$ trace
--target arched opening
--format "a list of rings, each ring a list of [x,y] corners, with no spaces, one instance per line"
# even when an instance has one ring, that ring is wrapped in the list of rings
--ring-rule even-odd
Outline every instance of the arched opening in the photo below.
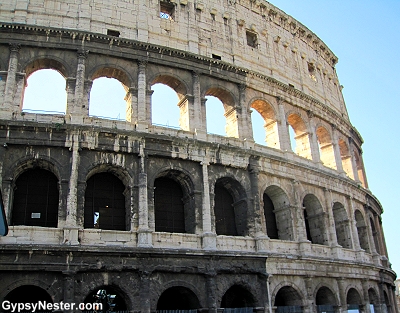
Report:
[[[205,104],[206,108],[206,125],[207,133],[214,134],[222,136],[226,136],[226,131],[225,127],[226,125],[226,120],[224,117],[224,109],[222,101],[217,98],[213,96],[205,96],[206,102]]]
[[[344,140],[343,139],[339,139],[339,147],[343,170],[345,171],[346,175],[352,179],[354,179],[353,169],[352,165],[351,154],[349,150],[348,146]]]
[[[300,156],[311,160],[312,158],[310,144],[309,140],[309,136],[306,125],[300,116],[296,114],[290,114],[287,119],[288,124],[292,127],[295,134],[294,141],[295,139],[295,148],[294,152]]]
[[[279,290],[275,297],[274,305],[276,308],[276,313],[301,313],[303,312],[302,305],[302,301],[301,297],[297,291],[292,287],[288,286],[286,286],[279,289]]]
[[[315,244],[328,245],[328,241],[327,232],[325,226],[325,212],[324,212],[320,202],[317,197],[311,194],[305,196],[303,201],[304,213],[305,223],[307,235],[307,239],[311,241],[311,243]]]
[[[231,94],[227,91],[220,88],[211,88],[206,92],[205,96],[207,100],[206,105],[206,118],[207,132],[225,136],[230,137],[239,138],[238,121],[238,113],[236,112],[235,103],[233,98]],[[224,125],[224,132],[221,132],[222,125]],[[222,119],[222,113],[225,118],[225,120]],[[221,109],[221,103],[223,108],[223,112]],[[219,126],[217,124],[218,122]]]
[[[331,137],[329,133],[323,126],[317,128],[316,132],[317,140],[319,148],[320,158],[321,162],[326,166],[335,169],[337,169],[334,151],[332,142]]]
[[[115,78],[105,77],[99,77],[94,79],[92,85],[90,93],[89,114],[88,115],[106,119],[119,120],[127,120],[127,109],[129,105],[126,100],[127,88],[124,84]]]
[[[350,288],[347,294],[347,309],[348,313],[359,313],[360,311],[360,306],[362,303],[361,298],[357,290],[353,288]]]
[[[278,230],[275,213],[274,210],[274,206],[272,201],[268,194],[264,193],[263,195],[264,211],[264,218],[265,216],[267,234],[270,239],[279,239]]]
[[[50,69],[40,69],[33,72],[32,71],[28,77],[24,94],[22,109],[23,112],[31,113],[52,114],[65,114],[66,112],[67,99],[66,86],[66,81],[63,75],[58,70]]]
[[[249,313],[253,312],[253,308],[256,304],[254,297],[251,292],[242,286],[238,285],[234,285],[228,289],[222,298],[221,304],[221,308],[235,308],[237,309],[242,308],[246,308],[249,310],[229,310],[229,312],[234,313]]]
[[[53,303],[51,296],[47,292],[47,291],[37,286],[31,285],[25,285],[16,288],[9,292],[6,296],[4,300],[10,301],[10,303],[17,304],[22,302],[25,303],[34,303],[36,304],[40,302]],[[45,311],[41,310],[39,312],[52,312],[52,310]]]
[[[368,240],[368,236],[367,227],[362,214],[359,210],[356,210],[355,213],[356,226],[359,240],[360,247],[367,252],[370,252]]]
[[[256,112],[253,111],[251,115],[252,121],[253,133],[253,137],[256,143],[261,144],[265,144],[269,147],[280,149],[280,145],[278,133],[278,125],[273,108],[266,102],[262,100],[256,100],[250,105]],[[262,128],[264,128],[264,132],[262,132]]]
[[[387,313],[391,313],[392,312],[392,308],[390,303],[388,295],[386,291],[382,292],[384,293],[384,299]],[[385,312],[385,310],[382,311]]]
[[[155,180],[154,185],[155,226],[155,230],[159,232],[186,233],[185,224],[185,219],[183,197],[183,192],[179,183],[172,179],[167,177],[160,177]]]
[[[41,226],[44,227],[57,227],[58,219],[59,194],[57,177],[49,171],[38,168],[28,170],[20,175],[16,180],[13,201],[12,220],[11,225]]]
[[[375,224],[372,218],[370,218],[370,222],[373,238],[376,251],[379,255],[381,252],[381,251],[379,243],[379,235],[377,230],[375,226]]]
[[[216,182],[214,190],[214,203],[215,225],[217,235],[241,236],[245,236],[247,232],[247,204],[245,195],[243,189],[237,181],[229,178],[221,178]]]
[[[377,294],[374,289],[370,288],[368,291],[368,295],[370,303],[370,312],[372,313],[379,312],[379,298]]]
[[[333,215],[335,224],[336,236],[338,244],[344,248],[345,248],[352,249],[351,230],[349,223],[350,222],[347,214],[346,210],[342,204],[338,202],[335,202],[333,206]]]
[[[264,211],[264,215],[266,223],[266,227],[267,235],[272,239],[293,240],[293,232],[292,217],[288,197],[284,191],[280,187],[276,186],[268,186],[263,195]]]
[[[84,301],[85,305],[85,309],[84,312],[92,312],[96,311],[107,312],[122,312],[128,310],[125,300],[121,293],[115,287],[111,286],[104,286],[97,288],[88,294]],[[101,304],[101,306],[96,308],[94,304]]]
[[[111,173],[104,172],[95,174],[88,179],[85,194],[84,219],[84,227],[111,230],[126,230],[126,220],[125,199],[124,190],[125,192],[125,187],[121,180]]]
[[[161,295],[157,303],[157,311],[160,313],[168,313],[164,311],[168,311],[170,313],[174,313],[174,311],[181,313],[183,312],[179,310],[195,310],[200,308],[200,303],[195,293],[188,288],[179,286],[175,286],[167,289]]]
[[[180,103],[178,95],[176,91],[172,88],[165,84],[161,83],[154,83],[151,88],[153,91],[151,103],[152,103],[152,124],[156,126],[160,126],[188,130],[188,120],[184,122],[183,119],[188,117],[186,109],[182,113],[179,104],[181,104],[187,107],[184,103]]]
[[[325,287],[321,287],[320,289],[319,287],[317,294],[316,293],[316,298],[317,312],[320,313],[335,313],[336,301],[335,297],[333,293],[329,288]]]

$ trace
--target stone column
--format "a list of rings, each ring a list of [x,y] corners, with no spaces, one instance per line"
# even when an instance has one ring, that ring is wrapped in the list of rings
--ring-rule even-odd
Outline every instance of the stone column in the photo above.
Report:
[[[290,140],[288,125],[284,108],[283,101],[281,98],[277,97],[278,109],[279,109],[278,114],[279,117],[278,124],[279,148],[284,151],[292,151],[291,147]]]
[[[19,104],[14,104],[13,102],[15,94],[16,88],[16,79],[18,63],[19,53],[21,46],[15,43],[11,43],[9,47],[10,51],[8,71],[5,89],[4,98],[4,102],[3,109],[12,112],[20,112]]]
[[[357,166],[355,157],[354,152],[354,146],[352,138],[349,138],[349,149],[351,157],[351,161],[353,172],[353,176],[355,181],[357,182],[361,182],[358,173]]]
[[[333,214],[333,207],[332,203],[331,192],[328,188],[324,188],[324,192],[325,204],[328,218],[327,220],[328,224],[326,229],[329,231],[329,245],[332,247],[338,247],[337,237],[336,232],[335,222]]]
[[[210,189],[209,185],[208,168],[209,163],[207,158],[204,158],[203,162],[201,162],[202,167],[203,185],[202,217],[203,231],[202,248],[208,250],[216,250],[216,234],[212,231],[211,208]]]
[[[127,121],[131,123],[132,124],[137,124],[138,116],[138,89],[134,87],[130,87],[125,97],[125,99],[127,103],[126,111],[126,115]]]
[[[314,312],[314,297],[313,290],[314,292],[313,283],[313,277],[309,276],[308,276],[304,278],[304,282],[306,287],[306,298],[304,302],[306,303],[305,307],[304,308],[304,313],[310,313]]]
[[[340,174],[345,177],[347,175],[346,174],[343,168],[342,160],[340,151],[339,142],[336,125],[332,124],[331,123],[332,131],[332,141],[335,159],[336,164],[336,168],[339,173]]]
[[[362,287],[363,293],[362,302],[365,308],[365,313],[371,313],[370,306],[370,301],[368,291],[368,280],[366,279],[362,279]],[[378,313],[377,311],[376,313]]]
[[[383,230],[382,225],[382,221],[380,216],[376,215],[374,215],[374,220],[377,233],[378,231],[378,236],[381,247],[381,251],[380,254],[385,256],[388,257],[388,254]]]
[[[147,102],[146,91],[147,87],[146,78],[146,71],[147,61],[143,60],[138,62],[138,82],[137,105],[137,131],[144,131],[148,128],[148,124],[151,124],[151,119],[147,121]]]
[[[69,191],[67,197],[67,211],[66,220],[64,228],[64,243],[72,245],[79,245],[78,236],[77,209],[78,205],[77,187],[78,185],[78,174],[80,161],[80,157],[79,153],[80,149],[79,140],[79,131],[77,131],[72,134],[70,151],[72,152],[71,161],[71,175],[69,181]]]
[[[246,98],[246,88],[247,88],[245,84],[238,84],[239,94],[239,110],[237,107],[236,112],[236,114],[238,121],[237,120],[238,126],[238,130],[239,138],[241,139],[245,139],[248,141],[254,141],[253,136],[252,124],[251,117],[251,111],[247,109]]]
[[[140,284],[139,292],[140,296],[140,306],[138,311],[142,313],[150,313],[151,311],[151,300],[150,298],[151,294],[150,287],[152,271],[142,270],[140,272],[139,270]]]
[[[87,97],[85,97],[85,74],[86,64],[85,66],[87,56],[90,51],[81,49],[77,53],[78,60],[75,85],[74,104],[68,107],[67,115],[69,115],[71,119],[71,123],[81,124],[84,117],[88,115],[88,108]]]
[[[299,194],[298,190],[299,186],[299,182],[293,179],[292,183],[293,191],[294,191],[295,203],[293,207],[295,211],[293,215],[295,232],[293,240],[301,242],[309,242],[307,239],[305,228],[304,213],[304,209],[305,209],[302,204],[301,199],[299,199]]]
[[[149,227],[148,205],[147,178],[147,167],[145,161],[146,157],[144,149],[145,147],[145,143],[143,139],[139,144],[139,203],[138,207],[139,211],[139,216],[138,239],[138,247],[152,247],[152,232]]]
[[[348,197],[347,199],[349,210],[350,215],[349,218],[350,225],[352,238],[352,245],[355,251],[356,250],[357,251],[362,250],[360,245],[360,241],[358,236],[358,232],[355,219],[355,212],[353,203],[353,199],[352,197]]]
[[[75,273],[76,272],[68,270],[62,272],[63,276],[64,283],[63,284],[63,299],[62,299],[64,303],[74,303],[78,302],[75,298],[75,277],[74,279]],[[67,257],[67,262],[68,264],[70,258],[72,258],[72,251]]]
[[[206,289],[207,297],[208,313],[217,313],[217,298],[216,300],[217,290],[216,281],[217,273],[213,271],[212,272],[206,273]]]
[[[314,117],[314,113],[312,111],[308,111],[307,114],[309,118],[309,138],[311,153],[312,160],[317,163],[321,163],[320,154],[318,144],[318,138],[316,132],[316,126]]]
[[[2,180],[2,189],[3,195],[2,193],[4,209],[8,225],[11,225],[11,221],[12,211],[11,200],[10,202],[12,195],[13,183],[12,178],[6,178]],[[1,159],[4,160],[4,158]]]
[[[206,129],[205,116],[203,116],[201,93],[201,88],[200,83],[199,74],[195,72],[192,72],[193,96],[193,123],[192,127],[194,132],[195,132],[198,139],[202,140],[206,140]]]
[[[339,313],[343,313],[347,312],[347,301],[346,286],[346,282],[344,278],[337,278],[337,280],[339,291],[339,301],[340,299],[339,308]]]

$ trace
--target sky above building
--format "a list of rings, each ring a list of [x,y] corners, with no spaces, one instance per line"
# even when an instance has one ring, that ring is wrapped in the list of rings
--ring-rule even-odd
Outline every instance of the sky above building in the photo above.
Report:
[[[296,19],[317,35],[332,51],[339,59],[336,69],[339,77],[340,84],[344,86],[343,93],[351,121],[364,139],[363,150],[363,158],[370,190],[380,201],[384,209],[382,220],[392,268],[400,275],[400,252],[398,241],[400,222],[400,214],[396,196],[400,189],[397,183],[397,177],[400,177],[400,148],[396,141],[398,119],[400,115],[400,89],[397,85],[400,81],[400,63],[397,50],[400,46],[400,27],[398,21],[400,14],[400,0],[304,0],[300,1],[288,0],[271,0],[270,2]],[[102,105],[92,106],[91,115],[103,116],[124,119],[125,105],[123,98],[125,92],[120,82],[101,84],[102,79],[94,80],[90,102]],[[174,91],[154,86],[153,102],[155,106],[153,112],[163,112],[159,115],[153,115],[153,123],[179,127],[179,109],[173,105],[167,115],[162,107],[166,99],[175,99],[171,102],[177,103],[178,99]],[[24,101],[41,98],[43,102],[53,103],[56,95],[49,95],[49,100],[45,100],[43,92],[39,88],[29,87],[34,84],[43,85],[43,80],[50,79],[37,77],[36,81],[29,79]],[[210,119],[207,128],[210,133],[224,134],[224,122],[220,123]],[[211,97],[207,102],[207,111],[212,104],[213,116],[220,115],[223,119],[223,107],[215,103]],[[110,93],[119,97],[120,104],[110,100],[105,104],[104,99],[109,99]],[[262,128],[263,121],[255,115],[253,124],[259,124]],[[61,90],[65,89],[65,80],[59,75]],[[36,90],[40,95],[29,94],[31,90]],[[62,104],[65,108],[65,99],[61,99]],[[29,105],[24,104],[24,109],[29,109]],[[61,94],[55,88],[54,94]],[[256,138],[259,143],[264,138]],[[119,105],[120,111],[116,110]]]
[[[400,228],[400,206],[397,200],[397,196],[400,190],[397,180],[400,175],[400,147],[397,143],[397,127],[400,114],[400,63],[397,49],[400,49],[400,25],[398,21],[400,14],[400,0],[304,0],[300,1],[288,0],[272,0],[268,1],[299,21],[318,36],[332,51],[340,59],[336,67],[340,84],[344,86],[343,93],[351,122],[360,133],[364,140],[363,148],[363,158],[370,190],[380,201],[384,210],[382,217],[383,225],[390,261],[394,270],[400,275],[400,246],[399,242]]]

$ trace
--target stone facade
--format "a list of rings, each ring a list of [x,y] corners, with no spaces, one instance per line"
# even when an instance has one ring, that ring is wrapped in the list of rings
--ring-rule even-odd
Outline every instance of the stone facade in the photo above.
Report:
[[[335,70],[337,58],[321,40],[303,25],[266,1],[227,0],[113,1],[4,0],[0,5],[0,161],[1,186],[10,228],[9,236],[0,239],[1,299],[16,299],[14,292],[33,289],[38,298],[58,302],[90,302],[98,289],[117,296],[117,308],[121,311],[153,312],[157,310],[194,309],[214,312],[222,308],[253,308],[246,311],[279,312],[344,312],[352,309],[367,312],[398,312],[394,292],[395,273],[390,268],[381,221],[382,207],[368,188],[362,157],[362,138],[350,123]],[[27,78],[36,70],[56,69],[66,80],[67,114],[46,114],[23,112],[23,97]],[[93,80],[100,77],[114,77],[122,83],[126,91],[127,114],[125,121],[101,119],[89,115],[90,93]],[[180,130],[153,125],[151,120],[152,100],[151,86],[157,83],[168,85],[179,95]],[[205,96],[216,96],[224,105],[227,137],[207,134]],[[265,122],[266,146],[254,143],[251,110],[259,111]],[[110,196],[115,210],[110,213],[105,205],[95,205]],[[31,211],[36,203],[45,203],[47,211]],[[160,198],[169,203],[168,214],[163,210]],[[289,127],[296,133],[291,143]],[[102,217],[93,225],[93,215]]]

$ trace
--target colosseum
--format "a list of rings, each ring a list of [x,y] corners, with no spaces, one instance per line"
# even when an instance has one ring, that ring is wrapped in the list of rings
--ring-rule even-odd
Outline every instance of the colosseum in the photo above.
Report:
[[[0,238],[1,311],[10,312],[3,303],[48,303],[42,311],[51,311],[58,302],[91,311],[94,302],[102,302],[104,312],[217,313],[313,313],[397,313],[394,288],[395,274],[390,266],[381,222],[382,206],[368,188],[362,157],[362,138],[350,122],[335,69],[338,58],[310,29],[265,0],[2,0],[0,4],[0,178],[5,210],[10,227],[8,236]],[[66,106],[64,113],[34,112],[24,109],[24,94],[30,74],[49,69],[55,70],[65,80]],[[122,84],[126,93],[126,119],[120,120],[103,118],[89,114],[91,89],[94,81],[103,77],[114,78]],[[173,89],[178,97],[179,129],[152,123],[152,86],[156,84],[163,84]],[[220,100],[226,136],[216,135],[207,131],[207,99],[211,96]],[[254,113],[262,117],[263,125],[256,130],[252,125]],[[264,144],[255,143],[255,132],[264,134]]]

